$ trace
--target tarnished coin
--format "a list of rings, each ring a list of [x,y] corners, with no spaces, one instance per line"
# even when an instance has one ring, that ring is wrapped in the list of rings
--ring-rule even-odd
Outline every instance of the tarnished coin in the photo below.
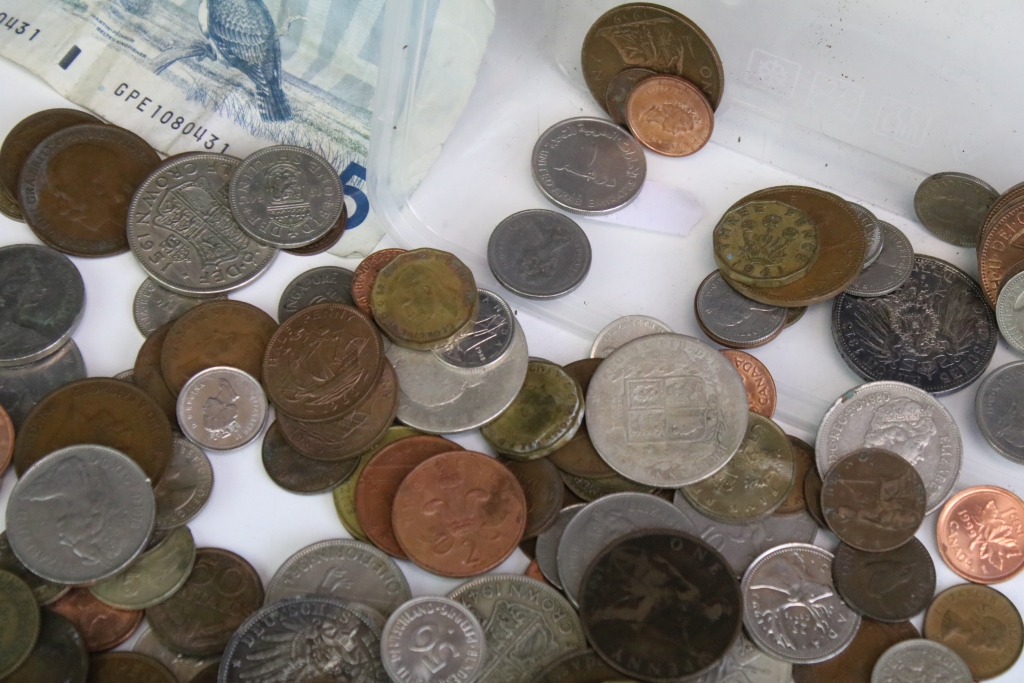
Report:
[[[787,313],[786,318],[785,329],[793,325],[803,317],[807,310],[806,305],[801,307],[790,307],[786,309]]]
[[[993,206],[993,212],[989,214],[991,222],[982,234],[978,247],[979,279],[987,301],[992,307],[998,303],[998,287],[1007,272],[1016,264],[1024,258],[1024,250],[1020,243],[1024,228],[1024,202],[1017,200],[997,213]]]
[[[603,105],[613,121],[620,125],[627,125],[626,105],[632,91],[639,82],[658,73],[650,69],[641,67],[624,68],[609,81]]]
[[[72,381],[85,378],[86,371],[83,359],[77,346],[73,340],[68,340],[65,344],[46,357],[34,362],[16,366],[0,367],[0,405],[6,410],[17,431],[36,403],[52,391],[61,386]]]
[[[68,586],[47,581],[35,575],[24,566],[14,553],[7,539],[7,534],[4,530],[0,535],[0,569],[16,576],[26,583],[32,591],[40,605],[48,605],[65,594],[70,590]]]
[[[527,462],[507,461],[503,463],[512,473],[520,484],[525,497],[527,518],[523,538],[533,538],[554,523],[562,506],[565,487],[558,470],[547,458]]]
[[[268,412],[268,403],[260,383],[248,373],[233,367],[216,366],[205,369],[193,376],[182,388],[177,401],[178,422],[184,435],[202,448],[218,451],[234,450],[250,443],[258,437],[266,423]]]
[[[0,214],[13,221],[24,223],[25,219],[18,201],[4,187],[0,186]]]
[[[803,278],[816,261],[819,253],[819,240],[818,229],[810,217],[799,208],[777,200],[753,200],[745,199],[728,210],[713,231],[714,257],[720,269],[730,280],[761,288],[778,288]]]
[[[794,485],[786,499],[774,513],[779,515],[794,514],[807,511],[807,505],[804,490],[804,484],[808,471],[816,467],[813,447],[796,437],[788,436],[793,451],[795,468]]]
[[[144,613],[139,610],[125,610],[114,608],[100,601],[85,588],[77,587],[46,608],[70,620],[80,635],[88,652],[100,652],[114,648],[129,639],[138,628],[141,623]]]
[[[38,604],[31,588],[17,576],[9,572],[0,570],[0,629],[0,677],[6,680],[6,676],[16,670],[31,655],[40,632],[41,619]]]
[[[750,637],[761,649],[776,658],[793,663],[811,664],[829,659],[844,650],[856,635],[861,618],[844,603],[834,589],[832,575],[833,555],[825,550],[809,544],[791,543],[769,550],[756,559],[743,576],[743,622]]]
[[[300,494],[316,494],[330,492],[354,473],[359,461],[358,457],[340,461],[326,461],[309,458],[301,454],[288,443],[281,430],[279,422],[274,421],[264,435],[261,452],[264,469],[273,481],[286,490]]]
[[[192,520],[204,507],[212,492],[214,477],[212,467],[205,453],[193,443],[182,437],[175,437],[173,456],[159,483],[154,488],[156,503],[155,530],[166,530],[176,528]]]
[[[558,212],[542,209],[529,209],[510,215],[499,223],[490,236],[487,249],[487,258],[491,271],[500,284],[513,293],[530,299],[550,299],[564,296],[580,286],[588,274],[592,259],[590,242],[585,233],[575,221]]]
[[[580,597],[580,618],[590,644],[608,664],[631,678],[654,682],[683,680],[709,672],[718,664],[739,636],[743,622],[743,602],[739,583],[722,556],[705,542],[687,534],[659,531],[642,531],[618,541],[599,554],[588,569],[582,583]]]
[[[538,673],[549,663],[565,653],[585,648],[586,642],[581,624],[574,610],[556,590],[542,583],[524,576],[496,574],[473,579],[459,586],[447,596],[468,608],[483,626],[486,649],[483,666],[475,683],[514,683],[535,680]]]
[[[561,477],[567,489],[583,501],[591,502],[603,497],[618,493],[643,493],[648,494],[655,492],[655,487],[635,482],[616,474],[607,477],[593,478],[578,477],[562,472]]]
[[[989,210],[999,197],[999,193],[984,181],[964,173],[944,172],[927,177],[919,186],[914,196],[914,207],[918,218],[927,229],[938,238],[957,246],[977,248],[982,226]]]
[[[235,632],[263,603],[264,592],[259,576],[249,563],[234,553],[216,548],[200,548],[197,552],[192,572],[182,588],[169,599],[146,610],[146,616],[151,627],[162,642],[175,651],[192,657],[202,657],[217,654],[225,648]]]
[[[534,680],[538,683],[604,683],[621,678],[621,674],[611,667],[592,650],[587,649],[568,652],[550,663],[537,673]]]
[[[910,276],[914,266],[914,251],[909,239],[896,227],[888,223],[879,221],[883,238],[883,248],[877,259],[870,265],[865,267],[859,276],[846,290],[847,294],[860,297],[874,297],[891,293],[903,285]]]
[[[281,296],[278,307],[278,322],[283,323],[295,313],[313,304],[326,303],[338,303],[350,306],[354,305],[352,295],[353,272],[345,268],[334,266],[324,266],[305,271],[293,279],[286,287]]]
[[[532,559],[530,563],[524,571],[525,576],[547,584],[549,583],[543,574],[536,559]],[[536,541],[536,538],[528,540]],[[525,550],[523,554],[527,554]],[[520,544],[521,548],[522,550],[522,544]],[[524,541],[525,543],[529,541]]]
[[[129,207],[127,228],[128,244],[147,273],[167,289],[189,295],[209,295],[229,292],[249,284],[266,272],[278,251],[254,240],[240,228],[229,207],[228,184],[241,160],[222,154],[196,154],[163,164],[150,175],[140,187]]]
[[[15,433],[13,423],[5,410],[0,406],[0,474],[1,476],[10,463],[13,455]]]
[[[842,543],[836,551],[833,566],[833,576],[838,593],[850,607],[866,617],[887,622],[901,622],[922,613],[931,602],[935,592],[936,580],[935,568],[928,550],[915,537],[897,549],[884,552],[866,552]]]
[[[994,486],[976,486],[958,492],[946,503],[938,517],[936,535],[939,553],[950,569],[967,580],[981,584],[993,584],[1009,580],[1024,570],[1024,501],[1008,490]]]
[[[126,652],[110,652],[90,658],[88,683],[123,683],[127,681],[134,683],[177,683],[173,674],[163,665],[153,658],[141,654]]]
[[[871,683],[970,683],[974,680],[966,663],[951,649],[939,643],[922,639],[910,639],[892,646],[878,659],[871,676]]]
[[[341,215],[344,205],[343,190],[338,173],[325,158],[305,148],[288,145],[276,145],[259,150],[244,159],[231,178],[228,193],[231,212],[245,232],[259,242],[284,249],[307,246],[327,234]]]
[[[996,304],[996,318],[999,329],[1007,343],[1018,352],[1024,353],[1024,270],[1010,279],[1001,287]]]
[[[702,329],[711,339],[720,344],[735,348],[751,348],[763,345],[777,337],[785,327],[787,308],[763,304],[747,298],[728,285],[720,272],[715,270],[698,287],[694,301],[695,314]]]
[[[558,548],[566,527],[571,521],[585,506],[580,503],[562,508],[552,524],[537,536],[535,554],[539,568],[544,577],[555,587],[562,589],[562,584],[559,574],[557,561],[558,553]]]
[[[975,401],[975,415],[979,428],[986,441],[1000,454],[1016,463],[1024,463],[1024,403],[1019,399],[1021,388],[1024,384],[1024,360],[999,367],[987,376],[978,389]]]
[[[106,604],[120,609],[141,610],[160,603],[172,596],[184,583],[192,569],[196,553],[195,543],[188,527],[182,526],[173,530],[152,548],[143,553],[124,570],[91,586],[88,590],[97,598]]]
[[[162,355],[164,343],[173,324],[173,320],[152,332],[146,339],[138,351],[132,371],[132,382],[150,396],[163,411],[173,428],[179,428],[177,417],[177,397],[169,388],[163,374],[162,367]]]
[[[370,306],[370,298],[378,273],[397,256],[407,250],[395,248],[389,248],[374,252],[366,256],[355,269],[352,280],[352,296],[354,304],[364,313],[372,317],[372,310]]]
[[[637,315],[630,315],[618,319],[610,323],[598,333],[591,350],[591,358],[598,359],[606,358],[614,351],[628,342],[641,337],[662,333],[672,333],[673,331],[668,325],[652,317]]]
[[[534,147],[531,159],[531,168],[534,180],[543,195],[556,206],[569,212],[584,215],[603,215],[619,210],[632,202],[639,193],[646,177],[646,160],[643,149],[633,136],[612,122],[600,118],[579,117],[561,121],[553,125],[541,134]],[[603,98],[608,81],[605,81],[598,99]]]
[[[951,587],[939,594],[929,608],[924,621],[924,636],[930,640],[941,643],[956,652],[968,666],[974,679],[979,681],[997,677],[1011,669],[1019,658],[1024,647],[1024,624],[1014,603],[1001,593],[987,586],[962,584]]]
[[[915,626],[907,621],[895,623],[884,623],[863,617],[855,638],[845,650],[829,660],[815,664],[793,666],[792,675],[794,683],[870,683],[873,668],[883,653],[897,643],[911,639],[919,639],[921,635]]]
[[[857,215],[864,229],[867,242],[867,247],[862,268],[866,268],[877,260],[880,255],[883,248],[883,239],[881,227],[881,223],[871,211],[861,205],[851,202],[847,202]]]
[[[86,683],[89,661],[89,656],[83,640],[72,623],[67,618],[48,610],[42,610],[39,636],[33,649],[28,658],[12,673],[3,679],[6,683]]]
[[[710,140],[714,126],[714,111],[701,90],[691,82],[679,76],[660,74],[644,79],[633,88],[626,105],[626,116],[629,128],[640,143],[657,153],[674,157],[689,156],[700,150]]]
[[[404,681],[420,683],[444,683],[450,681],[473,681],[482,668],[485,660],[485,640],[483,628],[474,615],[463,605],[448,598],[429,596],[417,598],[406,603],[393,613],[384,626],[381,638],[381,655],[385,669],[393,681]]]
[[[818,471],[817,467],[812,467],[807,472],[805,477],[803,486],[804,490],[804,497],[807,507],[808,513],[822,529],[828,529],[828,525],[823,512],[821,500],[821,495],[823,487],[823,481]]]
[[[170,649],[159,640],[152,629],[147,629],[136,642],[132,649],[133,652],[153,658],[168,669],[175,677],[179,683],[189,683],[197,675],[211,665],[216,669],[220,661],[220,654],[208,657],[198,658],[190,657],[177,653]]]
[[[126,567],[142,552],[149,540],[154,524],[155,502],[150,483],[144,471],[124,454],[106,446],[86,444],[65,447],[48,454],[21,475],[10,496],[6,517],[8,540],[18,558],[30,571],[48,581],[67,584],[86,584],[114,575]]]
[[[487,290],[478,289],[479,305],[475,319],[471,327],[459,335],[447,345],[433,349],[433,353],[442,360],[458,368],[471,369],[490,365],[501,359],[511,346],[515,332],[512,312],[507,303],[495,294]]]
[[[165,288],[152,278],[148,276],[142,283],[137,291],[133,301],[133,315],[136,326],[144,336],[148,337],[158,329],[175,320],[188,311],[207,299],[182,295]],[[223,298],[227,295],[218,295],[214,298]]]

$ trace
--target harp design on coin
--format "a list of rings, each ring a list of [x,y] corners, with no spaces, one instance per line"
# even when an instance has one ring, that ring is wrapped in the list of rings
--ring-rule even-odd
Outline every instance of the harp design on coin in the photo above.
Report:
[[[677,31],[678,21],[668,18],[650,18],[606,27],[597,31],[597,35],[611,43],[627,66],[635,66],[646,67],[659,72],[674,73],[682,73],[686,46]]]
[[[192,249],[198,254],[201,267],[216,266],[239,257],[249,244],[249,238],[237,227],[229,207],[226,190],[219,192],[213,190],[204,178],[170,189],[158,208],[154,224],[171,232],[161,245],[161,250],[169,255],[173,263],[192,262]]]
[[[311,679],[327,678],[356,681],[363,680],[363,667],[377,655],[368,653],[360,646],[358,622],[324,617],[316,621],[300,619],[290,620],[286,616],[281,625],[259,639],[258,643],[239,665],[238,678],[249,683],[289,683]]]
[[[781,648],[797,651],[797,645],[791,635],[795,625],[810,619],[811,638],[814,634],[832,640],[838,635],[829,621],[834,615],[837,621],[845,621],[845,616],[835,611],[835,593],[831,585],[820,583],[815,580],[802,557],[794,555],[795,563],[780,562],[770,578],[776,583],[760,583],[750,585],[751,591],[764,591],[773,594],[770,600],[755,594],[753,609],[758,625],[764,629],[766,636]]]
[[[343,397],[362,381],[364,375],[359,363],[359,358],[369,342],[367,337],[358,337],[345,340],[326,333],[310,343],[308,353],[292,359],[293,380],[284,393],[289,400],[315,406],[330,405]]]

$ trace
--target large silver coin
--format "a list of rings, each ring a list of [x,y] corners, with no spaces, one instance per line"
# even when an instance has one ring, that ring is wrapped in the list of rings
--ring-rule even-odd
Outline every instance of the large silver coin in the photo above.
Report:
[[[586,397],[588,430],[593,445],[607,464],[628,479],[655,487],[676,488],[702,480],[720,470],[736,452],[744,438],[748,419],[748,401],[742,379],[728,359],[712,347],[692,337],[675,334],[658,334],[640,338],[626,344],[604,360],[593,376]]]
[[[651,494],[625,492],[604,496],[588,504],[571,519],[561,536],[556,555],[559,578],[564,592],[573,604],[577,604],[587,567],[613,542],[637,531],[656,530],[671,530],[697,535],[696,529],[677,508],[667,501]]]
[[[935,236],[947,242],[958,246],[974,248],[978,246],[982,228],[989,210],[1000,196],[996,190],[980,179],[963,173],[944,172],[932,175],[923,181],[915,193],[914,202],[915,211],[922,224]]]
[[[960,656],[950,648],[940,643],[924,639],[913,639],[898,643],[889,648],[877,661],[872,672],[871,683],[970,683],[974,680],[969,668]]]
[[[886,222],[879,221],[881,228],[883,248],[880,254],[872,264],[865,267],[855,281],[845,290],[847,294],[862,297],[870,297],[881,296],[894,291],[904,284],[910,276],[914,265],[914,253],[912,245],[904,233],[894,226]]]
[[[74,340],[68,340],[62,347],[46,357],[35,362],[22,365],[7,367],[0,366],[0,405],[6,410],[17,431],[31,410],[41,399],[52,391],[70,382],[87,377],[83,358]]]
[[[552,126],[541,135],[535,145],[531,160],[533,176],[542,193],[555,205],[567,211],[584,215],[602,215],[621,209],[632,201],[642,188],[646,175],[646,160],[642,147],[627,131],[608,120],[585,117],[579,117],[562,121]]]
[[[243,287],[258,278],[270,265],[278,250],[255,241],[242,230],[231,213],[228,200],[228,183],[241,162],[233,157],[217,154],[194,154],[160,165],[138,188],[129,207],[127,230],[129,245],[139,262],[149,275],[166,288],[185,295],[200,296],[224,293]]]
[[[927,513],[937,510],[953,491],[960,470],[963,450],[960,432],[952,415],[939,401],[925,391],[901,382],[882,381],[863,384],[843,394],[827,411],[818,430],[815,446],[817,468],[823,478],[834,464],[845,455],[862,448],[878,448],[898,454],[914,466],[921,476],[927,491]]]
[[[491,421],[509,406],[521,388],[527,372],[529,355],[525,335],[517,321],[513,320],[515,327],[512,343],[502,358],[490,365],[478,368],[458,368],[440,359],[431,351],[420,351],[392,345],[386,353],[397,374],[400,386],[397,418],[404,424],[427,433],[443,434],[459,432],[475,429]]]
[[[833,554],[810,544],[791,543],[771,549],[757,558],[744,574],[741,584],[744,602],[744,625],[749,636],[760,649],[778,659],[796,664],[810,664],[828,660],[841,652],[853,641],[862,618],[844,603],[834,588],[832,576]]]
[[[351,292],[353,272],[345,268],[334,266],[324,266],[305,271],[297,276],[287,285],[280,298],[278,309],[278,322],[283,323],[294,314],[308,306],[320,303],[338,303],[355,306]]]
[[[200,671],[220,661],[220,655],[202,658],[191,657],[174,652],[161,643],[152,629],[147,629],[136,642],[132,650],[133,652],[151,657],[161,663],[172,673],[179,683],[189,683]]]
[[[185,436],[202,448],[220,451],[237,449],[248,444],[257,438],[265,425],[268,413],[268,402],[262,387],[256,379],[244,371],[229,366],[215,366],[199,372],[186,382],[178,397],[176,410],[179,424]]]
[[[433,349],[433,353],[443,361],[458,368],[470,369],[483,367],[493,364],[502,358],[511,346],[515,333],[514,317],[508,305],[502,298],[487,290],[478,289],[479,305],[477,315],[472,326],[445,346]]]
[[[590,358],[605,358],[618,348],[632,340],[645,336],[662,333],[672,333],[673,331],[668,325],[652,317],[639,315],[630,315],[618,319],[610,323],[598,333],[591,350]]]
[[[1008,344],[1020,353],[1024,353],[1024,271],[1011,278],[1003,287],[999,294],[996,309],[997,324],[1001,333]]]
[[[329,232],[341,215],[344,205],[343,191],[338,173],[325,158],[305,148],[287,145],[276,145],[256,152],[244,159],[231,179],[229,191],[230,208],[242,229],[258,242],[285,249],[292,249],[309,245]]]
[[[57,450],[41,459],[26,471],[16,484],[9,499],[6,517],[8,540],[16,556],[30,571],[48,581],[67,584],[88,584],[116,574],[130,564],[145,548],[150,538],[155,518],[155,502],[150,482],[141,468],[131,459],[112,448],[96,445],[76,445]]]
[[[413,683],[451,683],[474,680],[484,663],[485,643],[483,628],[473,614],[463,605],[450,599],[430,596],[418,598],[405,603],[391,615],[383,629],[381,654],[384,666],[393,681]]]
[[[397,607],[411,598],[410,588],[402,571],[389,556],[369,544],[353,540],[337,539],[321,541],[301,549],[284,562],[267,585],[265,601],[266,606],[300,595],[321,595],[349,602],[358,602],[385,616],[390,615]]]
[[[851,202],[847,202],[857,215],[858,219],[864,229],[867,245],[862,268],[866,268],[877,260],[880,255],[883,248],[883,239],[879,221],[875,215],[868,209],[858,204]]]
[[[484,629],[486,651],[483,668],[474,683],[517,683],[534,680],[536,674],[547,664],[567,652],[586,648],[586,642],[581,623],[572,606],[554,589],[526,576],[495,574],[474,579],[462,584],[446,596],[468,607]]]
[[[586,505],[581,503],[563,508],[552,525],[538,535],[536,544],[535,557],[542,574],[551,584],[560,589],[563,587],[559,575],[557,562],[559,545],[566,527],[569,523]]]
[[[0,366],[19,366],[36,361],[53,353],[69,340],[84,313],[85,295],[84,282],[76,266],[64,255],[47,247],[29,244],[18,244],[0,248]]]
[[[174,448],[172,457],[159,482],[153,489],[156,500],[156,514],[155,529],[160,530],[169,530],[186,524],[194,518],[205,506],[212,492],[214,477],[213,470],[208,458],[201,448],[184,438],[177,435],[174,439]]]
[[[136,326],[143,335],[147,337],[165,324],[175,320],[188,310],[212,298],[225,298],[224,295],[202,298],[183,295],[172,291],[162,286],[154,279],[149,277],[139,286],[133,301],[133,316]]]
[[[1024,464],[1024,361],[1019,361],[999,367],[987,376],[978,389],[975,402],[975,415],[980,429],[985,439],[998,453],[1019,464]]]
[[[531,299],[548,299],[560,297],[575,290],[585,279],[591,264],[591,246],[586,234],[574,221],[558,212],[540,209],[529,209],[507,216],[493,231],[488,242],[487,257],[491,271],[502,286],[516,294]]]
[[[716,669],[697,678],[691,679],[688,683],[792,683],[792,664],[782,661],[762,652],[745,635],[741,633]]]
[[[720,271],[715,270],[699,285],[695,301],[695,313],[705,332],[715,341],[723,345],[735,348],[750,348],[762,345],[774,339],[785,327],[787,316],[786,308],[759,303],[747,298],[727,284]]]

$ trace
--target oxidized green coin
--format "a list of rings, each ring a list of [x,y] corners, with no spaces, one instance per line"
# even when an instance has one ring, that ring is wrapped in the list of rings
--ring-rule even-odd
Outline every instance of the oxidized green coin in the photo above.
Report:
[[[818,231],[815,225],[803,211],[782,202],[754,200],[732,208],[720,220],[713,233],[714,255],[717,264],[727,278],[755,287],[770,288],[780,287],[802,278],[816,261],[819,251]]]
[[[3,679],[4,683],[86,683],[89,660],[89,656],[84,642],[73,624],[65,617],[49,610],[41,610],[41,627],[37,642],[29,657],[8,677]]]
[[[31,588],[22,580],[10,572],[0,570],[0,680],[15,671],[31,654],[39,634],[41,620],[40,609]]]
[[[0,570],[8,571],[22,579],[31,589],[35,595],[38,604],[44,606],[50,604],[60,598],[71,589],[67,586],[47,581],[37,576],[25,567],[13,552],[7,539],[6,531],[0,533]]]
[[[173,530],[154,547],[143,554],[123,571],[90,587],[90,592],[99,600],[115,608],[130,610],[140,610],[154,606],[171,597],[187,580],[192,569],[196,553],[194,538],[186,525]]]

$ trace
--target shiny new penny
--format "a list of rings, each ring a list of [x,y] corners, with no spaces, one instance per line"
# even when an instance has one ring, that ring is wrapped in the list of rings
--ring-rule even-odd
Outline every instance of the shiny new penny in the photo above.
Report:
[[[833,576],[837,590],[849,606],[862,615],[885,622],[900,622],[911,618],[926,610],[934,595],[936,583],[935,569],[929,552],[919,540],[912,538],[908,543],[887,552],[868,552],[857,550],[845,544],[840,544],[836,551],[833,563]]]
[[[286,490],[300,494],[312,494],[325,493],[333,490],[354,472],[359,462],[358,457],[340,461],[324,461],[311,459],[296,451],[287,441],[282,434],[279,423],[275,421],[268,429],[264,437],[261,452],[264,469],[273,481]]]
[[[949,499],[939,514],[936,533],[939,553],[949,567],[965,579],[979,584],[994,584],[1009,580],[1024,570],[1024,501],[1009,491],[995,486],[976,486],[959,492]]]
[[[405,249],[390,248],[374,252],[365,257],[354,270],[351,288],[351,294],[356,306],[367,315],[372,315],[370,304],[370,299],[374,284],[380,271],[399,255],[405,253]]]
[[[1021,240],[1024,236],[1024,200],[1013,204],[998,214],[981,238],[977,251],[980,284],[991,307],[996,307],[999,292],[998,287],[1007,271],[1024,258],[1024,245]]]
[[[83,640],[72,623],[65,617],[47,610],[42,610],[39,637],[29,657],[12,673],[4,679],[4,683],[86,683],[89,660],[89,656]]]
[[[0,406],[0,476],[6,469],[11,461],[13,454],[15,435],[14,425],[6,411]]]
[[[765,365],[755,357],[742,351],[731,349],[724,349],[720,352],[735,366],[741,377],[745,386],[750,410],[768,418],[772,417],[776,408],[777,394],[773,378]]]
[[[7,571],[0,571],[0,646],[0,677],[5,677],[18,668],[31,654],[38,638],[41,624],[40,611],[31,588],[17,576]]]
[[[905,640],[920,638],[920,634],[915,626],[908,621],[893,623],[886,623],[864,618],[850,646],[834,657],[821,663],[806,665],[794,665],[792,671],[794,683],[871,683],[871,675],[875,664],[882,654],[892,646]]]
[[[395,495],[393,511],[394,531],[400,546],[417,565],[441,576],[464,577],[480,574],[494,568],[510,555],[521,540],[526,521],[526,502],[521,487],[509,470],[499,462],[483,454],[466,451],[456,451],[435,456],[420,464],[405,478]]]
[[[808,472],[815,468],[813,447],[796,437],[788,436],[793,449],[795,468],[794,485],[786,499],[776,510],[774,514],[781,515],[796,514],[807,510],[807,504],[804,489],[804,483]]]
[[[611,79],[608,85],[604,105],[612,120],[621,125],[627,125],[626,106],[630,95],[637,84],[641,81],[657,74],[653,70],[641,67],[625,68]]]
[[[307,246],[282,250],[287,253],[299,256],[308,256],[320,254],[328,251],[340,241],[346,231],[348,216],[347,208],[343,203],[342,208],[342,212],[338,219],[325,235]]]
[[[141,654],[126,652],[111,652],[91,658],[89,670],[88,683],[178,683],[173,674],[163,665],[153,658]]]
[[[688,81],[680,77],[662,74],[646,78],[634,87],[626,104],[626,116],[629,127],[640,143],[655,152],[668,156],[678,157],[691,155],[700,150],[710,139],[714,126],[714,112],[701,90]]]
[[[72,622],[84,641],[86,648],[89,652],[99,652],[111,649],[124,642],[132,635],[141,623],[144,613],[140,610],[122,610],[107,605],[99,600],[86,588],[74,588],[63,597],[46,608],[63,616]]]
[[[176,397],[168,387],[163,375],[161,364],[163,346],[168,333],[173,325],[173,320],[152,332],[143,343],[138,352],[132,372],[132,382],[150,396],[161,408],[172,426],[177,428]]]
[[[532,538],[553,524],[562,506],[565,486],[557,468],[546,458],[526,462],[504,461],[504,465],[511,471],[519,483],[525,496],[527,507],[527,519],[523,538]]]
[[[925,637],[948,647],[958,654],[968,666],[975,680],[984,680],[997,677],[1013,667],[1024,648],[1024,624],[1014,603],[1003,594],[987,586],[962,584],[951,587],[939,594],[928,609],[923,628]]]

